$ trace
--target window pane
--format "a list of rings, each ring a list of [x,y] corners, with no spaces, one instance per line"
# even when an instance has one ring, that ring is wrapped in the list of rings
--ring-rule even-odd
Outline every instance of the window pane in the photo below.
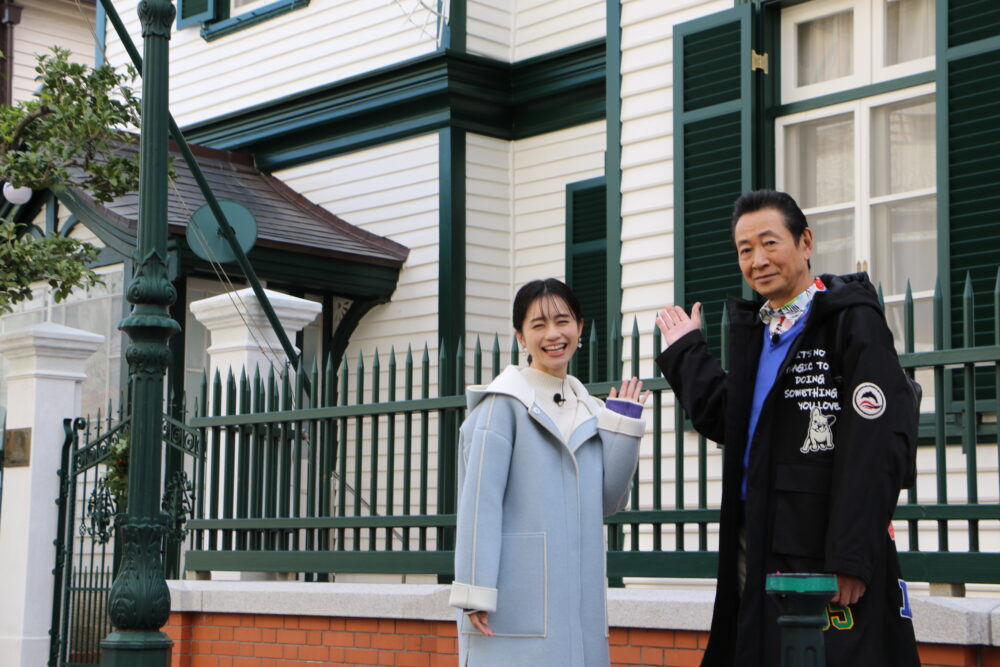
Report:
[[[893,65],[929,56],[934,54],[935,39],[934,30],[935,9],[933,0],[885,0],[885,24],[886,28],[884,61],[886,66]]]
[[[854,213],[852,208],[844,211],[808,215],[809,225],[813,229],[814,243],[814,250],[811,261],[813,274],[831,273],[836,274],[850,273],[856,271],[856,254],[854,248]]]
[[[839,78],[853,74],[853,9],[801,23],[796,26],[798,59],[797,85],[804,86]]]
[[[914,350],[918,352],[933,350],[933,301],[931,297],[918,300],[914,299],[914,309],[913,314]],[[893,335],[896,350],[901,353],[905,351],[905,310],[903,301],[892,302],[885,305],[886,320]],[[922,384],[924,399],[933,394],[933,375],[928,373],[930,377],[929,381],[918,377],[918,381]]]
[[[788,191],[795,196],[803,209],[851,202],[854,198],[854,123],[852,113],[786,126],[785,157],[785,171]]]
[[[891,202],[872,207],[872,239],[873,259],[871,269],[873,282],[882,284],[885,296],[904,294],[908,278],[914,291],[933,290],[937,273],[936,254],[936,197],[925,197],[919,199]]]
[[[873,108],[872,115],[872,190],[874,197],[935,187],[936,178],[935,149],[935,97],[931,95]]]

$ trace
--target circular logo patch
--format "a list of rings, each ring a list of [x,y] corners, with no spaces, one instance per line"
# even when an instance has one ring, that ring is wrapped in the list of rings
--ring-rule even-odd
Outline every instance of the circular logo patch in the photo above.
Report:
[[[853,392],[853,405],[856,412],[865,419],[875,419],[881,416],[885,410],[885,397],[883,392],[876,384],[869,382],[865,382],[858,385]]]

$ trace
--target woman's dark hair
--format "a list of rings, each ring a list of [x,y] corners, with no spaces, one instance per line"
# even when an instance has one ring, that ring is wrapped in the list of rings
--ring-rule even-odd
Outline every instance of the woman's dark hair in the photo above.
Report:
[[[535,300],[547,296],[560,298],[564,301],[577,321],[581,321],[583,317],[581,306],[579,300],[568,285],[554,278],[529,281],[518,290],[514,300],[512,318],[514,329],[520,332],[531,305]]]
[[[808,224],[802,211],[794,199],[786,193],[778,191],[762,189],[744,193],[735,201],[731,219],[731,239],[735,244],[735,228],[738,221],[743,215],[756,212],[765,209],[775,209],[781,213],[786,226],[792,235],[796,246]]]

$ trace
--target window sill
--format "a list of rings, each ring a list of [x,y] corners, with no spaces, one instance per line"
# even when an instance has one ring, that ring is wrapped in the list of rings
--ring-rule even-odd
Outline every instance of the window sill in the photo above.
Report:
[[[277,0],[272,3],[254,10],[248,11],[227,19],[205,24],[201,30],[201,35],[207,42],[224,36],[259,24],[263,22],[295,10],[303,8],[309,5],[310,0]]]

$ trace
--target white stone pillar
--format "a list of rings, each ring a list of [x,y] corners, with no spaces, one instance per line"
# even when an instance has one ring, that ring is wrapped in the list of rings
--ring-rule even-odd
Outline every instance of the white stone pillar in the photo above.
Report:
[[[209,362],[209,383],[213,382],[217,370],[222,379],[224,396],[226,379],[230,370],[238,382],[243,368],[251,382],[257,367],[265,381],[271,364],[275,364],[275,374],[282,371],[287,357],[279,340],[251,288],[194,301],[190,305],[191,313],[210,331]],[[322,309],[322,304],[268,290],[264,290],[288,337],[292,339],[303,328],[313,321]],[[277,573],[240,572],[236,573],[212,573],[212,578],[220,579],[261,580],[286,579],[288,575]],[[208,573],[190,573],[192,577],[198,579],[210,578]],[[212,393],[210,383],[209,400]],[[238,442],[237,449],[244,443]]]
[[[57,533],[59,482],[61,448],[65,438],[62,419],[78,417],[81,405],[81,390],[86,360],[103,344],[103,336],[51,323],[40,323],[26,329],[6,334],[0,341],[0,351],[9,361],[7,380],[7,429],[30,429],[30,448],[28,464],[22,467],[6,468],[4,472],[2,512],[0,519],[0,569],[4,577],[3,593],[0,597],[0,663],[14,667],[34,667],[47,664],[49,654],[55,558],[54,542]]]
[[[288,357],[251,288],[246,288],[235,292],[223,294],[192,302],[190,308],[192,315],[210,331],[211,341],[208,350],[210,361],[210,383],[217,369],[224,383],[230,369],[238,380],[242,369],[246,369],[248,377],[252,379],[255,370],[258,366],[264,379],[271,363],[283,365]],[[314,320],[322,308],[322,304],[268,290],[264,290],[278,318],[291,340],[299,331]]]

